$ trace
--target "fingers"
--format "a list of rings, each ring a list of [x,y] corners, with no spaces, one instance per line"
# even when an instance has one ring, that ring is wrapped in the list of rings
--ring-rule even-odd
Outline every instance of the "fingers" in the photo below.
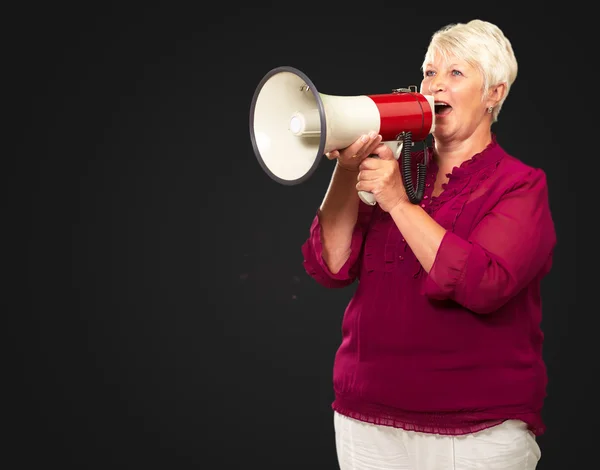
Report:
[[[380,168],[382,166],[381,162],[376,160],[389,160],[385,156],[384,152],[384,158],[381,158],[383,148],[388,148],[385,144],[380,143],[370,150],[370,155],[376,158],[367,158],[361,161],[359,168],[362,170],[372,170]]]
[[[338,153],[341,158],[358,159],[363,158],[369,154],[367,152],[371,147],[378,139],[380,142],[380,137],[374,132],[370,133],[362,136],[350,145]]]
[[[372,181],[380,178],[380,172],[377,170],[367,170],[361,169],[358,174],[357,176],[357,180],[360,181]]]
[[[357,158],[361,151],[370,141],[369,135],[364,135],[347,147],[340,152],[340,157],[343,158],[348,159],[352,158],[353,159]]]
[[[399,171],[398,166],[391,150],[387,145],[380,143],[379,144],[370,149],[370,153],[380,158],[366,158],[362,160],[358,167],[358,171],[357,180],[366,184],[376,181],[388,181],[392,178],[395,171]]]
[[[374,154],[377,154],[377,149],[381,146],[381,142],[382,138],[381,135],[376,135],[372,140],[361,149],[361,154],[362,158],[364,158],[370,156]]]
[[[351,145],[348,149],[349,150],[348,154],[359,160],[359,161],[367,157],[371,152],[381,141],[381,136],[374,132],[370,132],[370,133],[361,137],[358,141]],[[353,148],[355,146],[358,148]]]
[[[380,158],[386,160],[390,160],[394,159],[395,160],[394,154],[390,147],[384,144],[378,146],[372,150],[372,153],[377,155]]]
[[[375,132],[370,132],[370,133],[362,136],[346,148],[337,150],[332,150],[324,155],[330,160],[338,159],[339,162],[349,168],[358,168],[358,166],[365,158],[374,153],[375,149],[381,144],[382,137]]]
[[[377,192],[380,185],[380,182],[375,179],[373,180],[369,180],[362,178],[360,178],[357,182],[355,186],[355,188],[359,191],[366,191],[371,192],[374,194]]]

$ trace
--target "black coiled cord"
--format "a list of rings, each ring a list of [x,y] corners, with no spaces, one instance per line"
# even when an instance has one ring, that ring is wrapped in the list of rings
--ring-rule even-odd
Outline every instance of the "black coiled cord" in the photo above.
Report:
[[[426,174],[428,162],[428,153],[426,143],[423,163],[417,163],[417,186],[416,191],[413,185],[412,174],[412,167],[411,163],[412,159],[412,136],[410,132],[402,132],[397,136],[402,138],[403,142],[402,155],[402,177],[405,190],[410,202],[414,204],[420,203],[424,195]]]

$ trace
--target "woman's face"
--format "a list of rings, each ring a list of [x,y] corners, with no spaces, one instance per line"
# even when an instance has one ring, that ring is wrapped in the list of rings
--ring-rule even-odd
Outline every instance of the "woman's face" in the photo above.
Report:
[[[439,141],[455,141],[466,140],[481,126],[491,126],[487,108],[490,104],[481,99],[483,87],[483,78],[478,69],[453,56],[449,57],[447,61],[437,55],[431,63],[426,63],[424,69],[424,77],[421,83],[421,93],[433,96],[436,104],[435,125],[434,137]]]

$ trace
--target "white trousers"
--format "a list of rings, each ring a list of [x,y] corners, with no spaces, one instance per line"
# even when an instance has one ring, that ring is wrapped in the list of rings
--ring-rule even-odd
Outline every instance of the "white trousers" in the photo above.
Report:
[[[342,470],[534,470],[541,456],[541,452],[534,435],[522,421],[510,420],[496,426],[469,435],[453,436],[422,433],[366,423],[349,418],[334,412],[335,439],[339,466]]]

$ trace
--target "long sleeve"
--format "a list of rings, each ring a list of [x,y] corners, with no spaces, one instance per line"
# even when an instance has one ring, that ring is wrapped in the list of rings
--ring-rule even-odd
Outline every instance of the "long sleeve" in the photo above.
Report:
[[[323,250],[321,234],[321,228],[318,210],[311,225],[308,238],[302,246],[302,251],[304,258],[303,265],[307,273],[320,284],[329,288],[340,288],[352,284],[357,277],[360,265],[360,255],[362,251],[363,242],[373,210],[373,207],[360,203],[357,221],[353,231],[351,243],[351,252],[349,257],[339,271],[335,274],[331,272],[322,255]]]
[[[484,314],[493,312],[504,305],[534,279],[550,267],[552,252],[557,241],[549,206],[546,175],[541,169],[531,169],[527,175],[502,196],[492,209],[486,213],[467,239],[462,239],[449,230],[443,238],[433,265],[424,283],[423,293],[432,299],[450,299],[477,313]]]

